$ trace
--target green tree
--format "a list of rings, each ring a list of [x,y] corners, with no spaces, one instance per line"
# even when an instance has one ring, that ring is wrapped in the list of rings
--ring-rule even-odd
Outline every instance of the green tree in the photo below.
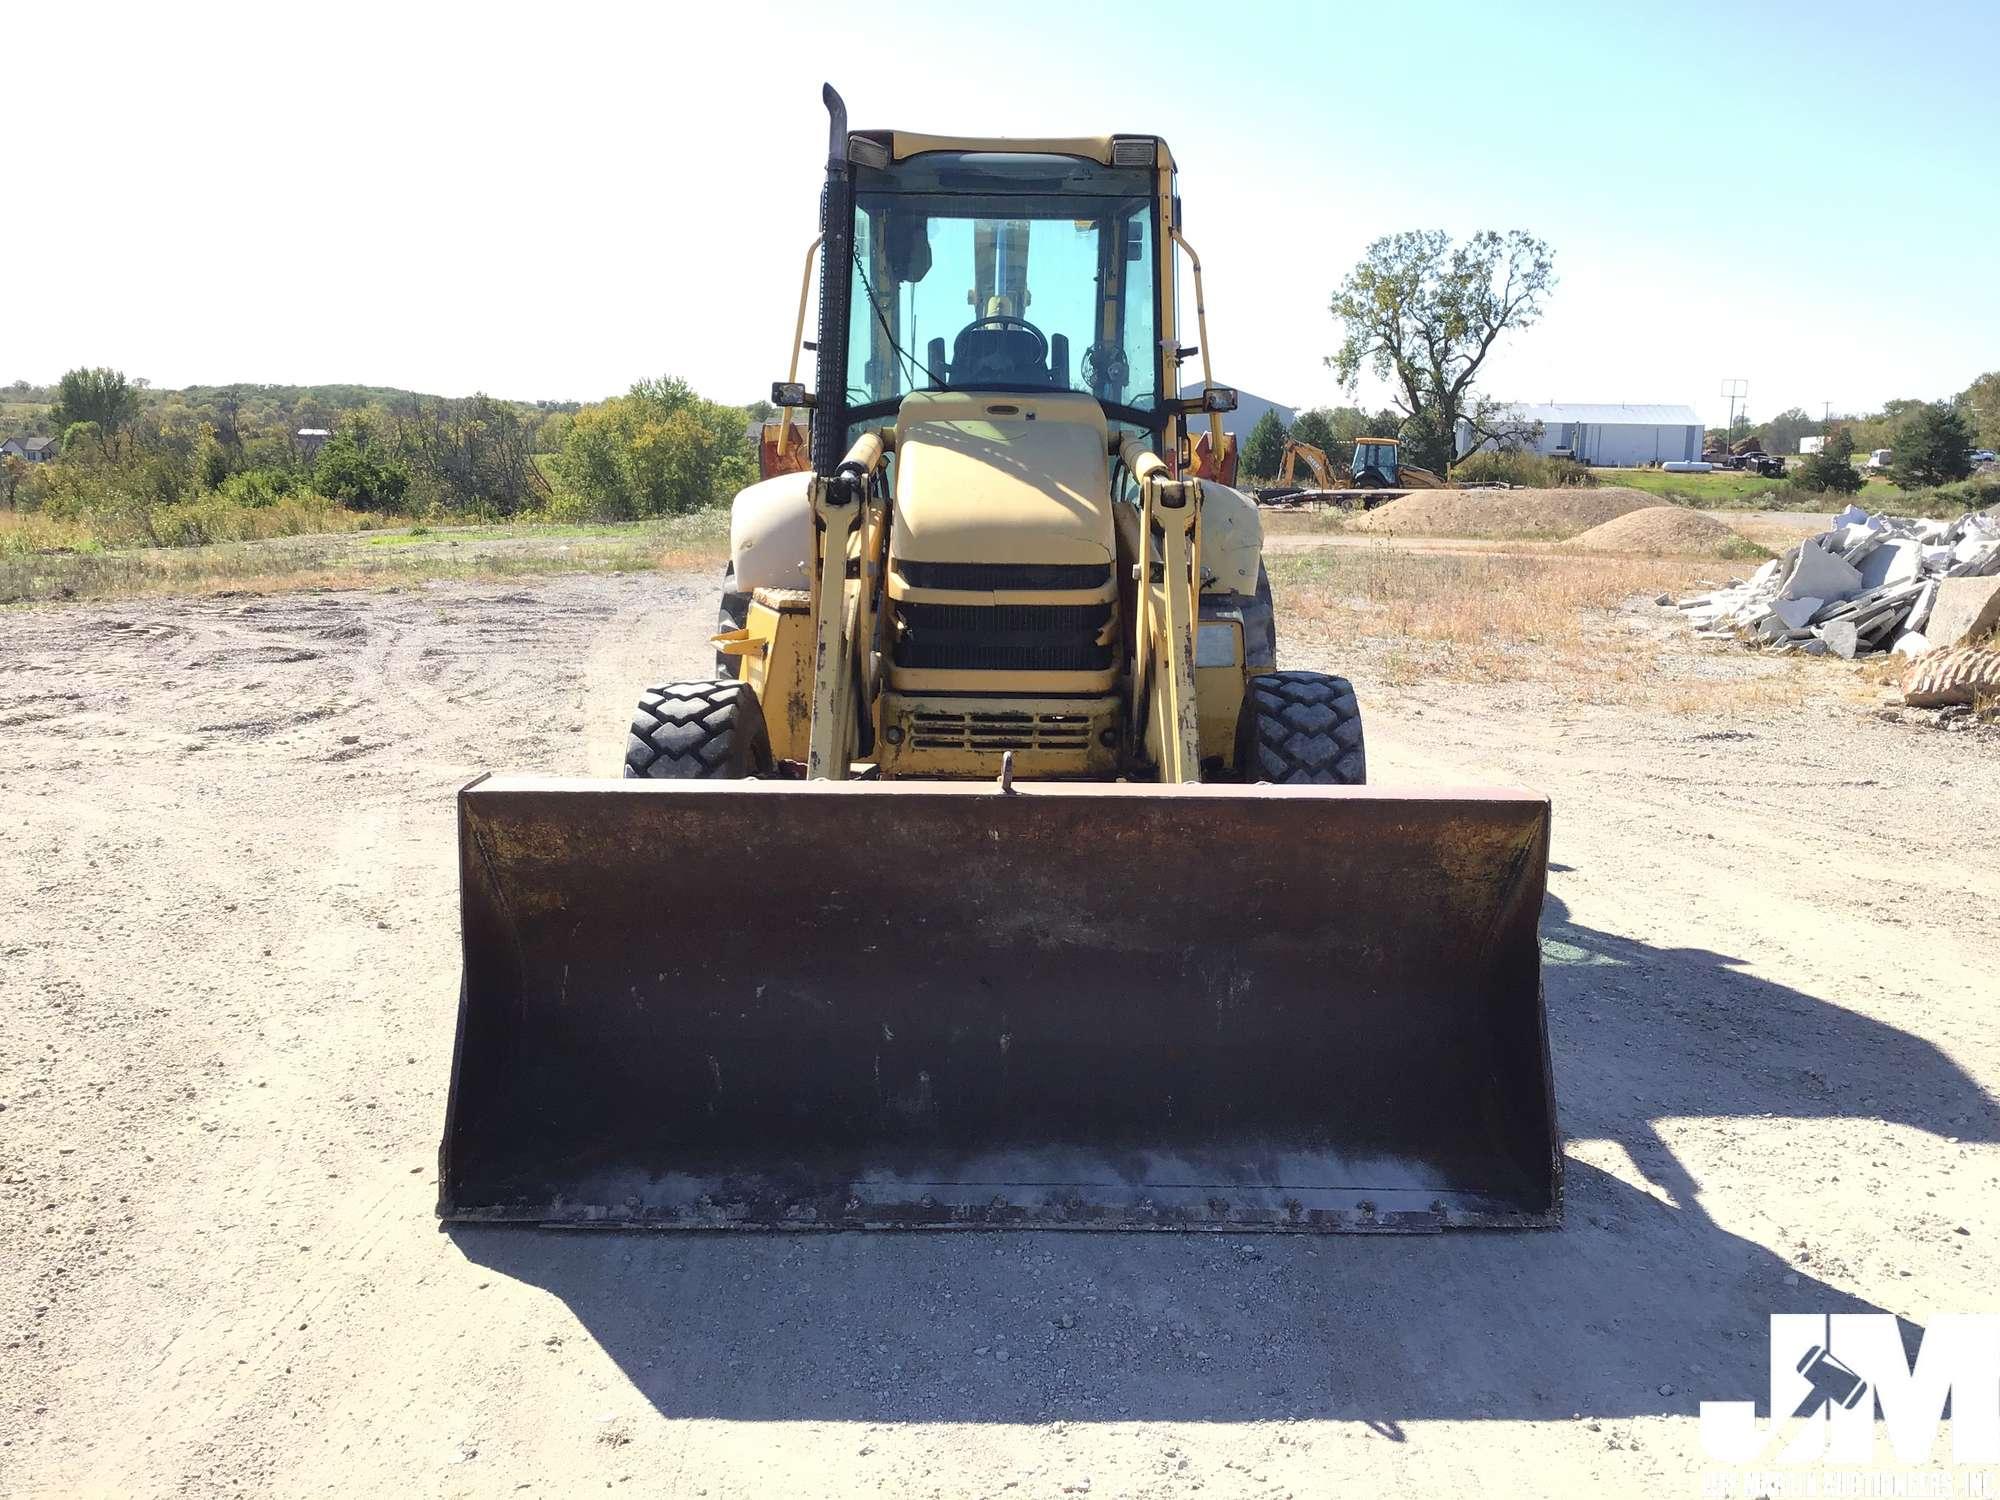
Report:
[[[394,447],[408,471],[410,494],[425,507],[456,513],[512,515],[528,507],[542,486],[532,463],[523,422],[517,408],[482,394],[461,400],[420,399],[413,411],[395,418]]]
[[[1823,450],[1824,456],[1836,459],[1843,464],[1849,464],[1858,448],[1853,429],[1843,421],[1835,425],[1829,434]]]
[[[1972,424],[1975,440],[1983,448],[2000,450],[2000,369],[1980,375],[1955,399]]]
[[[1775,454],[1793,454],[1797,452],[1800,438],[1817,434],[1820,430],[1821,422],[1811,418],[1803,409],[1795,407],[1782,412],[1764,424],[1758,435],[1766,451]]]
[[[62,455],[65,460],[79,462],[104,457],[106,453],[106,442],[103,430],[96,421],[83,420],[68,423],[62,427]]]
[[[1253,426],[1242,451],[1241,464],[1245,474],[1267,480],[1279,473],[1287,433],[1275,410],[1268,407]]]
[[[1337,463],[1340,459],[1336,452],[1341,445],[1331,412],[1325,408],[1313,408],[1301,413],[1291,428],[1289,435],[1294,442],[1313,445],[1329,455],[1329,459]]]
[[[601,517],[626,518],[691,511],[722,503],[755,477],[746,436],[746,411],[705,400],[683,381],[670,377],[636,383],[627,395],[579,410],[572,419],[556,468],[564,482]]]
[[[1790,484],[1796,489],[1809,492],[1846,495],[1856,493],[1864,487],[1864,477],[1850,462],[1852,438],[1848,438],[1849,453],[1836,455],[1831,441],[1826,452],[1808,457],[1791,473]]]
[[[127,380],[122,372],[101,368],[71,370],[61,377],[51,417],[51,427],[66,434],[79,423],[95,424],[99,443],[108,451],[123,429],[136,420],[140,405],[139,388]]]
[[[1965,415],[1949,402],[1923,404],[1903,414],[1893,440],[1892,473],[1898,482],[1907,486],[1930,487],[1966,478],[1971,471],[1972,432]]]
[[[1441,471],[1449,464],[1456,422],[1470,402],[1477,375],[1502,333],[1534,324],[1555,281],[1550,247],[1523,231],[1481,231],[1458,245],[1443,231],[1407,231],[1376,240],[1333,295],[1329,309],[1344,327],[1344,342],[1326,362],[1351,390],[1364,367],[1390,384],[1405,424],[1424,419],[1404,432],[1408,460]]]
[[[318,493],[356,510],[391,511],[400,508],[410,484],[409,466],[374,440],[373,424],[364,412],[350,416],[321,448],[313,463],[313,484]]]

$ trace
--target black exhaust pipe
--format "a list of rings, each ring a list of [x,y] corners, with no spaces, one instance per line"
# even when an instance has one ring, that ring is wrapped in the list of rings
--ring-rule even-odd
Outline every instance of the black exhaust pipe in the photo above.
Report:
[[[846,385],[854,207],[853,184],[847,146],[847,112],[843,101],[831,84],[823,84],[823,101],[829,113],[829,154],[821,207],[822,251],[816,362],[815,403],[812,418],[812,461],[815,472],[831,478],[846,454]]]

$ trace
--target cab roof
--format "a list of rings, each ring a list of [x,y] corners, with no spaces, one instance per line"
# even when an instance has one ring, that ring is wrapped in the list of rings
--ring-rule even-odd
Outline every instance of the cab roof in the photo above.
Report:
[[[893,161],[925,153],[941,151],[1070,155],[1107,165],[1114,165],[1112,150],[1114,141],[1149,140],[1154,145],[1154,167],[1174,171],[1175,162],[1164,140],[1142,133],[1114,136],[1046,138],[1034,137],[975,137],[936,135],[901,131],[872,130],[852,132],[888,146]]]

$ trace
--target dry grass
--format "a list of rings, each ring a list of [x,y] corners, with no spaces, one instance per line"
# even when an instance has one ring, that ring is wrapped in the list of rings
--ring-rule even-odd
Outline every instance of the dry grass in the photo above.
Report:
[[[79,522],[59,521],[37,514],[8,510],[0,512],[0,558],[10,558],[40,552],[98,550],[101,545],[89,526]]]
[[[1281,653],[1349,663],[1392,686],[1430,681],[1540,684],[1575,702],[1651,703],[1673,713],[1708,716],[1794,705],[1819,697],[1871,702],[1877,690],[1847,664],[1758,654],[1695,639],[1649,603],[1658,594],[1681,595],[1746,575],[1750,565],[1689,558],[1570,554],[1553,550],[1524,554],[1436,552],[1387,543],[1373,547],[1333,546],[1274,555],[1269,561],[1278,612]]]
[[[1355,512],[1329,505],[1291,510],[1261,509],[1259,517],[1265,535],[1322,535],[1344,532]]]
[[[1283,555],[1270,564],[1274,585],[1290,586],[1289,617],[1309,624],[1364,624],[1368,634],[1470,647],[1559,646],[1582,640],[1586,609],[1607,610],[1631,596],[1687,588],[1691,575],[1688,560],[1546,554],[1430,552],[1388,545],[1321,549]]]
[[[0,552],[0,603],[138,595],[197,594],[231,591],[266,593],[291,589],[402,585],[436,579],[492,580],[554,573],[721,569],[727,550],[727,513],[709,512],[651,522],[589,526],[513,525],[296,537],[187,547],[61,552]]]

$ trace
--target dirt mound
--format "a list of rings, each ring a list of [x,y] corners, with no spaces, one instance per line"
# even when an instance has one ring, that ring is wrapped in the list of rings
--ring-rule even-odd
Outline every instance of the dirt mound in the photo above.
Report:
[[[1660,556],[1676,555],[1713,556],[1747,549],[1744,539],[1727,525],[1695,510],[1670,504],[1630,511],[1578,535],[1568,544],[1578,549]]]
[[[1421,536],[1563,540],[1651,504],[1651,497],[1624,487],[1539,489],[1441,490],[1415,492],[1356,518],[1350,530]]]

